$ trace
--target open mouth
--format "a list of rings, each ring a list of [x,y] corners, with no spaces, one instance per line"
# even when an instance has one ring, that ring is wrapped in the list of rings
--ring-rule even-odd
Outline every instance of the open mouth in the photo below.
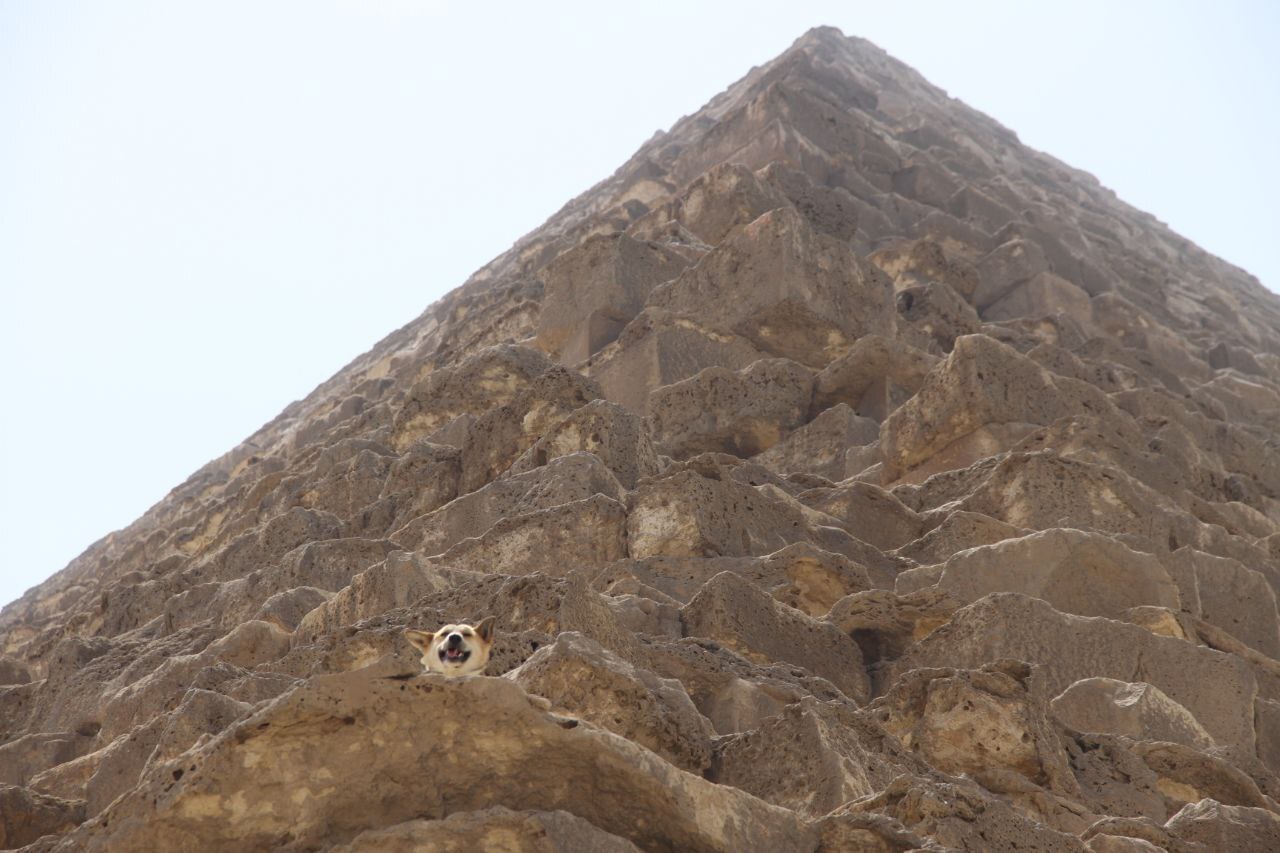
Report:
[[[461,648],[450,649],[446,648],[442,648],[440,652],[440,657],[443,662],[459,664],[464,662],[470,657],[470,652]]]

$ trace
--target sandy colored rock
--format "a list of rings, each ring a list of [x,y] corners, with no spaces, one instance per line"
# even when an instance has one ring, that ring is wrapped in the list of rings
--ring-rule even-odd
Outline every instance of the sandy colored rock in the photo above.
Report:
[[[868,713],[901,741],[907,750],[945,773],[969,775],[979,779],[993,771],[1008,770],[1046,788],[1073,796],[1078,790],[1064,753],[1047,719],[1047,702],[1034,670],[1022,662],[1005,660],[975,670],[923,669],[905,673],[886,694],[877,698],[868,708]]]
[[[877,268],[857,260],[851,251],[825,235],[814,234],[807,222],[788,206],[764,214],[732,235],[702,261],[673,282],[654,289],[648,302],[652,306],[701,317],[715,327],[742,335],[764,351],[814,367],[823,367],[861,335],[892,328],[893,318],[889,297],[890,284]]]
[[[815,378],[814,395],[814,408],[824,409],[842,402],[850,406],[858,413],[880,421],[887,415],[890,406],[894,407],[921,389],[929,373],[939,362],[938,358],[902,342],[876,334],[870,334],[858,339],[849,350],[824,368]],[[900,390],[900,396],[891,392],[894,386]]]
[[[872,419],[858,416],[850,406],[842,403],[826,409],[817,415],[814,419],[794,430],[779,442],[753,458],[758,463],[781,475],[796,473],[811,474],[838,482],[858,471],[851,471],[846,461],[850,450],[856,447],[864,447],[877,441],[879,432],[878,425]]]
[[[1043,601],[1012,593],[999,593],[988,596],[956,612],[949,622],[915,644],[894,665],[895,674],[915,668],[946,665],[977,666],[996,658],[1013,658],[1040,665],[1046,677],[1046,693],[1056,695],[1082,678],[1104,677],[1122,680],[1135,671],[1187,709],[1216,742],[1253,750],[1254,734],[1252,706],[1258,683],[1246,663],[1240,658],[1148,632],[1135,626],[1098,617],[1082,617],[1060,613]],[[1063,648],[1072,648],[1073,654],[1062,655]]]
[[[623,234],[597,235],[555,259],[542,273],[545,289],[537,330],[537,345],[566,364],[576,364],[614,340],[626,324],[641,310],[649,293],[656,284],[673,279],[688,263],[685,258],[660,244],[636,240]]]
[[[546,464],[504,476],[432,512],[413,520],[392,534],[398,544],[426,554],[442,553],[463,540],[481,536],[500,520],[587,499],[598,493],[617,500],[623,497],[622,487],[594,453],[577,452],[548,460]]]
[[[426,437],[461,414],[478,415],[497,405],[510,401],[518,391],[552,367],[552,362],[543,354],[530,348],[505,345],[483,349],[453,368],[432,373],[411,390],[404,405],[397,414],[393,429],[393,447],[406,449],[416,440]]]
[[[587,499],[506,519],[497,523],[481,536],[465,540],[431,559],[440,565],[472,570],[510,574],[540,572],[563,574],[574,568],[605,565],[626,555],[625,534],[628,514],[618,502],[603,495],[596,495]]]
[[[985,792],[973,782],[934,782],[903,775],[872,797],[863,798],[846,805],[845,809],[854,813],[878,813],[895,819],[910,831],[933,839],[946,848],[975,851],[1028,849],[1050,851],[1083,851],[1084,844],[1073,835],[1054,830],[1020,813],[1011,806]]]
[[[317,679],[274,702],[177,761],[156,767],[133,793],[114,803],[104,817],[66,838],[64,849],[99,849],[106,843],[155,848],[200,842],[208,849],[241,849],[288,836],[301,843],[342,843],[370,828],[398,824],[425,813],[435,818],[486,807],[497,799],[517,810],[558,810],[567,806],[595,826],[645,847],[712,850],[762,842],[779,851],[811,849],[813,837],[793,815],[749,796],[678,771],[650,753],[590,725],[540,711],[518,686],[502,679],[385,678],[363,670]],[[379,741],[397,743],[378,764],[349,761],[349,753],[374,749]],[[449,767],[450,785],[432,786],[442,767]],[[580,784],[598,792],[591,799],[573,796]],[[495,774],[479,769],[496,763],[507,769]],[[469,724],[444,723],[453,719],[467,719]],[[466,779],[464,767],[478,768]]]
[[[717,367],[708,368],[687,380],[657,389],[651,394],[648,407],[650,424],[659,450],[680,460],[704,452],[724,452],[746,457],[765,451],[807,419],[813,385],[812,374],[800,365],[785,359],[768,359],[759,361],[736,373]]]
[[[84,802],[65,800],[41,794],[19,786],[0,785],[0,849],[11,849],[23,847],[45,836],[62,835],[84,821]]]
[[[263,849],[936,851],[940,850],[1272,850],[1280,792],[1280,444],[1280,301],[1258,281],[1124,203],[1093,177],[1023,145],[1014,132],[939,90],[870,43],[819,27],[641,146],[632,157],[450,292],[174,488],[134,522],[97,540],[63,570],[0,610],[0,783],[0,838],[38,850]],[[449,681],[425,675],[404,631],[492,619],[497,632],[485,676]]]
[[[1045,600],[1063,613],[1120,618],[1131,607],[1147,605],[1177,609],[1180,605],[1179,591],[1160,561],[1149,554],[1134,551],[1108,537],[1075,530],[1056,528],[960,552],[941,565],[909,571],[898,576],[896,588],[902,594],[936,584],[957,600],[967,604],[993,592],[1017,592]]]
[[[556,711],[581,717],[653,751],[681,769],[701,776],[710,764],[712,725],[699,713],[678,680],[659,678],[630,664],[575,632],[562,633],[552,645],[543,647],[508,676],[528,692],[549,699]]]
[[[483,486],[508,469],[529,447],[573,412],[600,396],[599,387],[579,374],[556,366],[537,377],[513,396],[511,400],[478,416],[468,431],[462,453],[462,469],[459,482],[459,493],[471,492]]]
[[[764,555],[813,535],[801,509],[745,484],[704,476],[696,470],[677,470],[659,479],[642,482],[629,498],[627,521],[627,548],[633,559],[661,555],[710,557]]]
[[[725,163],[711,168],[697,178],[669,204],[657,209],[636,225],[636,233],[644,233],[648,228],[656,229],[673,220],[698,240],[709,245],[718,245],[734,230],[751,222],[764,213],[787,204],[786,200],[773,186],[758,179],[750,170],[739,164]]]
[[[1084,408],[1098,411],[1110,408],[1105,396],[1087,384],[1056,379],[1023,355],[985,335],[971,335],[958,338],[950,355],[930,373],[919,393],[892,414],[881,426],[881,446],[888,478],[895,479],[955,442],[988,424],[1045,424]]]
[[[1193,605],[1188,609],[1210,622],[1222,628],[1247,645],[1272,658],[1280,658],[1280,627],[1278,623],[1275,591],[1265,577],[1236,560],[1207,554],[1189,547],[1184,547],[1173,554],[1169,561],[1187,587],[1194,585],[1194,591],[1188,597]]]
[[[593,454],[610,470],[624,488],[634,488],[638,478],[657,475],[662,467],[648,431],[640,418],[618,405],[602,400],[595,400],[572,413],[534,444],[508,471],[513,475],[531,470],[568,455],[583,452]],[[613,490],[601,486],[601,491],[612,496]]]
[[[336,852],[379,851],[383,853],[462,853],[473,850],[494,849],[510,850],[519,853],[556,853],[567,850],[600,851],[604,853],[634,853],[639,849],[629,841],[598,829],[588,822],[566,811],[516,811],[496,806],[476,811],[455,813],[441,820],[413,820],[382,829],[362,831],[351,842],[331,848]]]
[[[682,611],[687,636],[715,639],[754,662],[778,660],[794,664],[829,680],[857,702],[865,701],[868,696],[868,682],[859,648],[847,635],[828,622],[820,621],[779,603],[733,573],[723,572],[710,579]]]
[[[1280,816],[1265,809],[1229,806],[1208,798],[1186,806],[1168,821],[1165,828],[1176,840],[1198,843],[1211,850],[1260,850],[1273,849],[1280,845]]]
[[[1171,741],[1202,749],[1213,748],[1214,740],[1187,710],[1151,684],[1123,682],[1115,679],[1094,677],[1077,681],[1052,700],[1051,708],[1055,717],[1065,724],[1079,731],[1095,731],[1126,735],[1141,740]]]
[[[970,548],[993,544],[1024,535],[1024,530],[985,515],[963,511],[947,512],[942,522],[931,528],[923,535],[896,550],[898,554],[924,565],[934,565],[945,562],[952,555]]]
[[[922,767],[888,734],[869,719],[848,707],[809,699],[787,706],[781,714],[765,721],[759,729],[735,735],[718,743],[710,779],[745,790],[761,798],[811,817],[821,817],[846,802],[875,793],[904,772],[918,771]],[[791,768],[803,766],[805,773],[794,773]]]
[[[624,329],[619,339],[584,364],[584,372],[599,384],[605,398],[637,414],[646,414],[650,391],[689,378],[714,365],[737,371],[767,355],[746,338],[711,327],[700,315],[680,315],[650,306]]]
[[[904,504],[891,493],[873,484],[853,481],[844,483],[829,489],[820,487],[801,493],[797,498],[803,503],[836,519],[855,537],[884,551],[892,550],[915,540],[920,536],[923,526],[918,514]]]

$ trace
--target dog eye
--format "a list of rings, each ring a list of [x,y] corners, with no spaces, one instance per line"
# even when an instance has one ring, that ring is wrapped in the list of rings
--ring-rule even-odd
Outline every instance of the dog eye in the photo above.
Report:
[[[468,629],[464,629],[461,633],[463,634],[463,636],[469,637],[473,635],[472,631]]]

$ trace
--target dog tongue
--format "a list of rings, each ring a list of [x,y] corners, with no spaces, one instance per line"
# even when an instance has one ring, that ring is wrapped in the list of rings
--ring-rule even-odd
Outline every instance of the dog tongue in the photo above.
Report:
[[[446,657],[450,659],[455,659],[461,657],[462,653],[461,649],[447,649],[446,652]]]

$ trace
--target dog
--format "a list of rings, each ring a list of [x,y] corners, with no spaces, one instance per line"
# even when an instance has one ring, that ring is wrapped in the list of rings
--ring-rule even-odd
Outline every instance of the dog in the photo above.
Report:
[[[484,619],[474,626],[463,623],[446,625],[433,633],[406,628],[404,635],[408,641],[422,653],[421,661],[427,671],[439,673],[449,677],[482,674],[489,660],[493,644],[495,617],[491,616]]]

